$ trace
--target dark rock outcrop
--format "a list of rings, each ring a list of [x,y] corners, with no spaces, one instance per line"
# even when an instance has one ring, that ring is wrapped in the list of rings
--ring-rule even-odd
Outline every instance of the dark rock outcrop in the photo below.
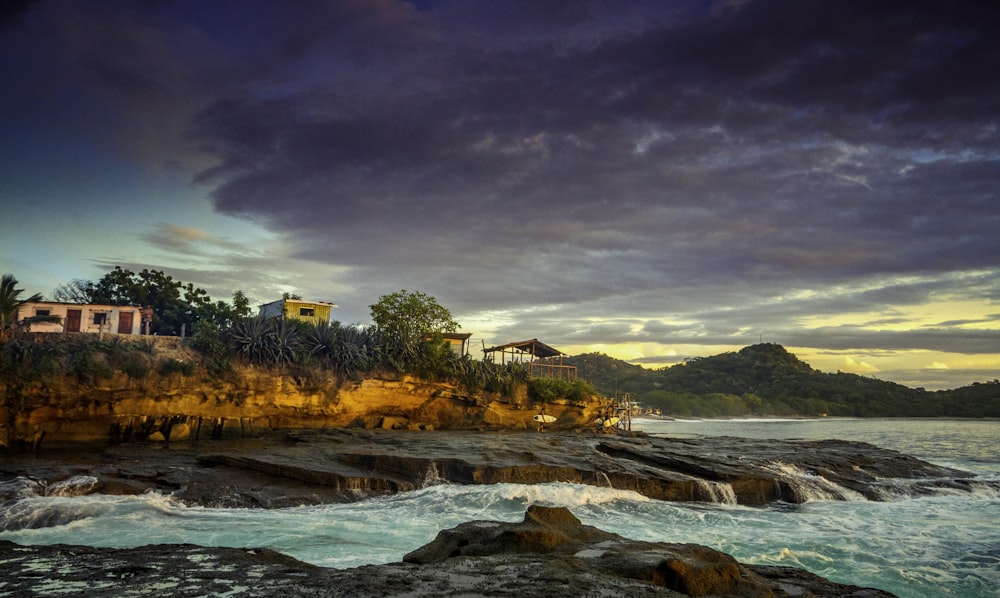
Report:
[[[21,476],[49,486],[75,476],[90,476],[89,491],[122,494],[153,489],[170,492],[187,503],[209,506],[267,507],[349,501],[412,490],[434,483],[480,484],[569,482],[631,490],[659,500],[717,502],[754,505],[777,501],[799,503],[809,500],[888,500],[946,490],[972,490],[975,484],[997,484],[975,480],[972,474],[938,466],[869,444],[834,441],[787,441],[728,438],[674,439],[642,436],[560,432],[533,433],[335,430],[311,431],[240,441],[185,442],[165,446],[151,443],[118,445],[95,452],[42,452],[0,462],[0,481]]]
[[[440,532],[434,541],[406,555],[403,562],[425,565],[448,563],[460,558],[475,559],[481,563],[493,561],[510,567],[514,562],[527,569],[538,566],[539,556],[560,562],[580,572],[612,579],[633,581],[667,589],[688,596],[739,596],[744,597],[801,596],[891,596],[883,591],[834,584],[813,575],[788,575],[771,567],[748,568],[726,554],[701,545],[639,542],[583,524],[566,508],[531,505],[521,523],[471,522]]]
[[[435,596],[516,595],[522,598],[596,596],[843,597],[865,598],[892,597],[888,592],[834,583],[804,571],[785,567],[745,566],[728,555],[700,545],[638,542],[583,524],[566,509],[531,506],[521,523],[471,522],[441,532],[433,542],[405,556],[403,563],[334,570],[309,565],[267,549],[209,548],[191,545],[148,546],[125,550],[68,546],[20,546],[0,541],[0,594],[29,595],[43,590],[63,595],[124,594],[266,596]]]

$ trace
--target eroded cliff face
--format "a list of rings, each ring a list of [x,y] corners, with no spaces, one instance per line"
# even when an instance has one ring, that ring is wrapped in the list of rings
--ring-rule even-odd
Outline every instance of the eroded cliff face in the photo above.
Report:
[[[62,376],[31,383],[0,383],[0,447],[44,443],[231,438],[252,436],[264,430],[355,427],[421,429],[524,429],[535,425],[532,418],[542,407],[531,403],[523,387],[511,398],[485,394],[471,396],[452,384],[427,382],[410,376],[386,376],[345,382],[328,372],[313,372],[306,377],[241,366],[223,377],[212,377],[197,369],[192,375],[152,373],[142,379],[131,379],[120,371],[109,377],[82,382],[75,377]],[[601,409],[601,400],[595,397],[581,403],[558,401],[544,404],[545,412],[558,418],[551,428],[578,427],[594,420]]]

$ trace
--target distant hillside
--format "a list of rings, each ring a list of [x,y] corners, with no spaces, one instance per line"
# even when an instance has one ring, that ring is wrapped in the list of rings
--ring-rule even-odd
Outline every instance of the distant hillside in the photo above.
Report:
[[[661,409],[665,415],[712,417],[748,415],[818,415],[872,417],[1000,417],[1000,381],[980,383],[957,389],[934,392],[910,388],[896,383],[845,373],[825,373],[817,371],[777,344],[757,344],[711,357],[695,358],[673,367],[651,370],[600,354],[593,353],[566,358],[564,363],[577,366],[580,376],[592,382],[597,389],[607,395],[627,391],[644,406]]]

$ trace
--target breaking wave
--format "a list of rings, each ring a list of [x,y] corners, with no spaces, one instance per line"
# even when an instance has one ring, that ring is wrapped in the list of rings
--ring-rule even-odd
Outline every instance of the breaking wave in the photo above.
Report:
[[[830,500],[849,501],[863,501],[867,498],[861,493],[833,482],[816,472],[807,470],[797,465],[785,463],[779,461],[763,467],[765,469],[771,471],[791,489],[793,496],[787,498],[790,502],[801,503],[812,501],[826,501]]]

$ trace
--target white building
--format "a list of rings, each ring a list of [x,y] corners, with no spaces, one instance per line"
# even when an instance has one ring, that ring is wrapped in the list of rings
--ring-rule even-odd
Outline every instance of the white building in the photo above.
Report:
[[[31,325],[31,332],[70,332],[136,334],[141,334],[141,308],[134,306],[122,306],[49,302],[24,303],[18,310],[17,320],[38,316],[56,316],[61,319],[61,323],[35,323]]]

